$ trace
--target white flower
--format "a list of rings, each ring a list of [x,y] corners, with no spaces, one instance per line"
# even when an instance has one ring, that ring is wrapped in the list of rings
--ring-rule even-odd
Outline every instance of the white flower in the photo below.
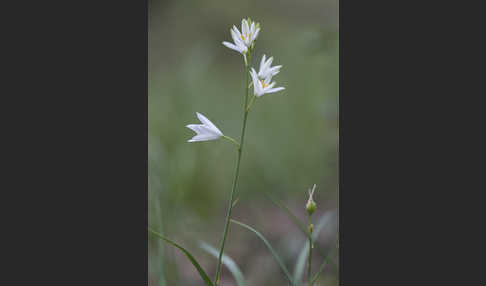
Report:
[[[253,22],[249,25],[247,20],[243,18],[241,28],[241,34],[237,27],[233,25],[233,27],[231,30],[231,34],[234,43],[223,41],[223,45],[240,53],[246,55],[248,48],[250,48],[254,41],[258,36],[260,29],[257,24]]]
[[[185,126],[188,128],[192,130],[198,134],[191,139],[187,141],[189,142],[205,141],[214,140],[219,138],[224,135],[223,134],[212,122],[203,115],[197,112],[196,112],[198,119],[204,124],[192,124]]]
[[[268,76],[272,77],[279,73],[280,69],[282,65],[271,67],[271,64],[273,60],[273,57],[270,57],[267,61],[266,59],[266,55],[264,54],[261,60],[259,69],[258,76],[261,80],[265,80]]]
[[[258,97],[268,93],[274,93],[285,89],[284,87],[280,87],[274,88],[273,87],[276,83],[274,82],[270,83],[272,78],[272,76],[271,75],[262,80],[258,77],[258,75],[254,69],[253,67],[250,73],[251,73],[253,84],[254,94]]]
[[[226,41],[222,42],[225,46],[238,52],[244,55],[247,53],[248,49],[242,40],[238,36],[239,32],[238,30],[238,35],[232,28],[231,33],[232,37],[234,42],[234,44]],[[234,29],[236,29],[237,30],[235,26]]]
[[[248,20],[244,19],[242,20],[241,31],[242,29],[241,37],[247,47],[251,47],[251,46],[258,36],[260,29],[256,23],[255,25],[255,22]],[[249,26],[248,22],[252,22]],[[237,31],[236,27],[232,27]]]

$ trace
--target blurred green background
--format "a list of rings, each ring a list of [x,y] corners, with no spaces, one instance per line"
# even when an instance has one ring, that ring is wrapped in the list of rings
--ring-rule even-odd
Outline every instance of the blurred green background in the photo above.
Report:
[[[257,69],[262,55],[274,56],[274,65],[284,65],[280,73],[274,79],[278,85],[287,88],[282,92],[264,96],[255,102],[249,114],[237,196],[239,200],[233,211],[233,217],[256,228],[270,241],[292,272],[300,250],[305,242],[305,237],[285,214],[262,194],[265,190],[289,207],[302,221],[306,219],[304,207],[308,197],[307,190],[315,183],[317,188],[314,196],[318,209],[314,215],[315,225],[323,215],[333,213],[332,220],[322,231],[317,242],[324,253],[330,251],[337,233],[338,181],[338,141],[339,53],[338,0],[230,1],[219,0],[195,1],[184,0],[172,1],[149,0],[149,69],[148,198],[149,226],[183,245],[195,256],[210,276],[214,276],[217,260],[199,248],[198,242],[204,241],[218,248],[224,225],[224,218],[231,188],[237,153],[233,145],[224,140],[188,143],[194,132],[186,128],[186,124],[199,124],[195,112],[205,114],[224,134],[239,140],[241,129],[244,98],[244,67],[241,55],[223,46],[221,41],[232,41],[229,30],[234,24],[240,29],[241,19],[248,17],[260,23],[262,29],[259,35],[251,65]],[[255,235],[232,223],[225,252],[238,263],[249,285],[287,285],[285,278],[265,246]],[[194,268],[180,252],[149,235],[149,285],[204,285]],[[336,259],[324,272],[316,285],[338,285],[338,263]],[[223,267],[221,286],[228,286],[236,284],[229,271]],[[317,271],[323,257],[317,252],[313,258],[313,271]]]

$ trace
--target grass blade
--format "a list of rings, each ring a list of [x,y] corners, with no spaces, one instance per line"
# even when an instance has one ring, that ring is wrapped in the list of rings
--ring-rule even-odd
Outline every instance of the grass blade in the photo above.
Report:
[[[159,238],[181,250],[188,258],[192,263],[199,273],[201,277],[205,282],[207,286],[214,286],[207,274],[205,272],[199,264],[191,254],[185,249],[181,246],[169,239],[165,237],[159,233],[155,231],[150,228],[147,230]]]
[[[242,272],[233,259],[223,253],[222,262],[229,270],[232,274],[236,281],[237,286],[246,286],[247,284]],[[200,247],[218,260],[219,252],[217,249],[210,245],[204,242],[200,242]]]
[[[268,193],[264,193],[267,198],[274,204],[285,212],[294,222],[306,236],[308,236],[307,227],[293,214],[289,208],[284,205],[280,203],[276,200],[270,195]]]
[[[309,252],[309,245],[306,240],[304,245],[298,257],[298,259],[294,269],[294,280],[296,283],[296,285],[300,285],[300,284],[308,256]],[[333,213],[332,212],[328,212],[322,215],[312,235],[312,241],[316,240],[318,236],[320,231],[329,223]],[[313,246],[316,247],[316,245]]]
[[[320,267],[319,271],[315,274],[311,280],[311,281],[310,285],[312,286],[317,280],[327,264],[329,263],[329,260],[331,260],[333,254],[332,250],[327,257],[324,260]],[[339,248],[337,247],[333,248],[337,250]]]
[[[295,285],[294,282],[285,265],[282,261],[281,259],[267,240],[265,239],[263,235],[256,230],[249,226],[241,222],[231,219],[231,223],[232,222],[241,226],[253,232],[254,233],[262,240],[269,250],[274,258],[277,262],[284,273],[286,277],[292,286]]]

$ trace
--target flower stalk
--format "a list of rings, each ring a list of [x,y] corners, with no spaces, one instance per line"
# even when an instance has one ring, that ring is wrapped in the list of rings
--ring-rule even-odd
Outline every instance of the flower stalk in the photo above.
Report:
[[[256,40],[260,31],[260,25],[248,18],[242,20],[241,29],[241,33],[235,25],[230,31],[234,43],[223,41],[223,45],[241,54],[244,60],[245,74],[245,97],[242,129],[239,143],[231,137],[225,135],[206,117],[199,113],[195,113],[202,124],[190,124],[186,126],[197,134],[187,142],[208,141],[223,138],[234,144],[237,148],[238,153],[233,184],[227,210],[224,229],[219,253],[217,269],[214,280],[214,285],[218,286],[221,272],[223,253],[229,229],[229,223],[231,219],[232,208],[237,203],[234,199],[238,182],[240,165],[243,148],[247,119],[250,108],[256,98],[270,93],[274,93],[286,89],[283,87],[274,88],[275,82],[272,82],[272,77],[279,73],[281,66],[271,66],[274,57],[271,57],[267,60],[264,54],[260,63],[259,74],[252,67],[250,73],[251,54],[254,48]],[[253,86],[253,97],[249,103],[249,88]],[[250,84],[250,75],[252,81]]]
[[[221,137],[229,141],[234,144],[237,148],[238,150],[240,147],[240,145],[237,141],[230,137],[225,135],[221,135]]]
[[[253,95],[251,99],[249,104],[248,105],[246,109],[246,112],[250,112],[249,111],[251,107],[251,106],[256,98],[256,95]]]
[[[311,272],[312,256],[312,252],[313,246],[312,237],[313,225],[311,222],[311,214],[308,214],[308,232],[309,250],[308,259],[307,276],[308,286],[312,285],[311,282]]]
[[[314,225],[312,224],[311,217],[314,212],[316,208],[316,205],[314,199],[313,201],[313,196],[316,186],[314,183],[312,190],[309,190],[309,198],[306,204],[306,209],[308,217],[308,230],[307,228],[308,233],[309,249],[308,259],[307,276],[308,286],[312,285],[311,269],[312,259],[312,251],[313,247],[312,234],[313,233]]]
[[[243,121],[241,134],[237,160],[234,178],[229,202],[228,203],[228,210],[226,215],[225,224],[220,250],[218,257],[218,262],[217,269],[214,282],[215,286],[219,286],[219,280],[221,272],[222,260],[225,244],[229,228],[229,224],[231,217],[232,210],[234,197],[236,190],[239,174],[240,165],[242,152],[243,150],[247,118],[249,110],[248,108],[249,86],[249,73],[250,75],[249,63],[251,59],[251,48],[247,54],[248,62],[245,56],[245,69],[246,87],[244,109]]]

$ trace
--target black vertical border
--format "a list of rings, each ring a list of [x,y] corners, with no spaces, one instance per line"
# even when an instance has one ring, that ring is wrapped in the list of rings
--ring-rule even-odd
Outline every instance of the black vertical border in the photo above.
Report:
[[[2,181],[2,202],[13,208],[4,214],[10,225],[4,227],[7,249],[2,255],[10,267],[4,273],[14,284],[85,285],[148,285],[147,241],[148,205],[147,199],[148,119],[148,1],[88,1],[18,3],[18,7],[2,9],[12,18],[6,20],[10,27],[3,40],[8,51],[3,67],[10,72],[4,86],[12,87],[2,100],[3,114],[9,123],[9,128],[2,131],[2,142],[9,144],[6,155],[2,157],[2,163],[9,167]]]
[[[339,31],[338,35],[339,39],[339,165],[339,179],[338,202],[338,234],[339,238],[338,242],[339,252],[339,285],[345,285],[343,281],[344,280],[343,271],[343,226],[344,222],[343,215],[342,193],[344,184],[343,179],[343,113],[343,65],[342,63],[343,53],[342,32],[343,34],[342,11],[342,1],[344,0],[339,0]]]

